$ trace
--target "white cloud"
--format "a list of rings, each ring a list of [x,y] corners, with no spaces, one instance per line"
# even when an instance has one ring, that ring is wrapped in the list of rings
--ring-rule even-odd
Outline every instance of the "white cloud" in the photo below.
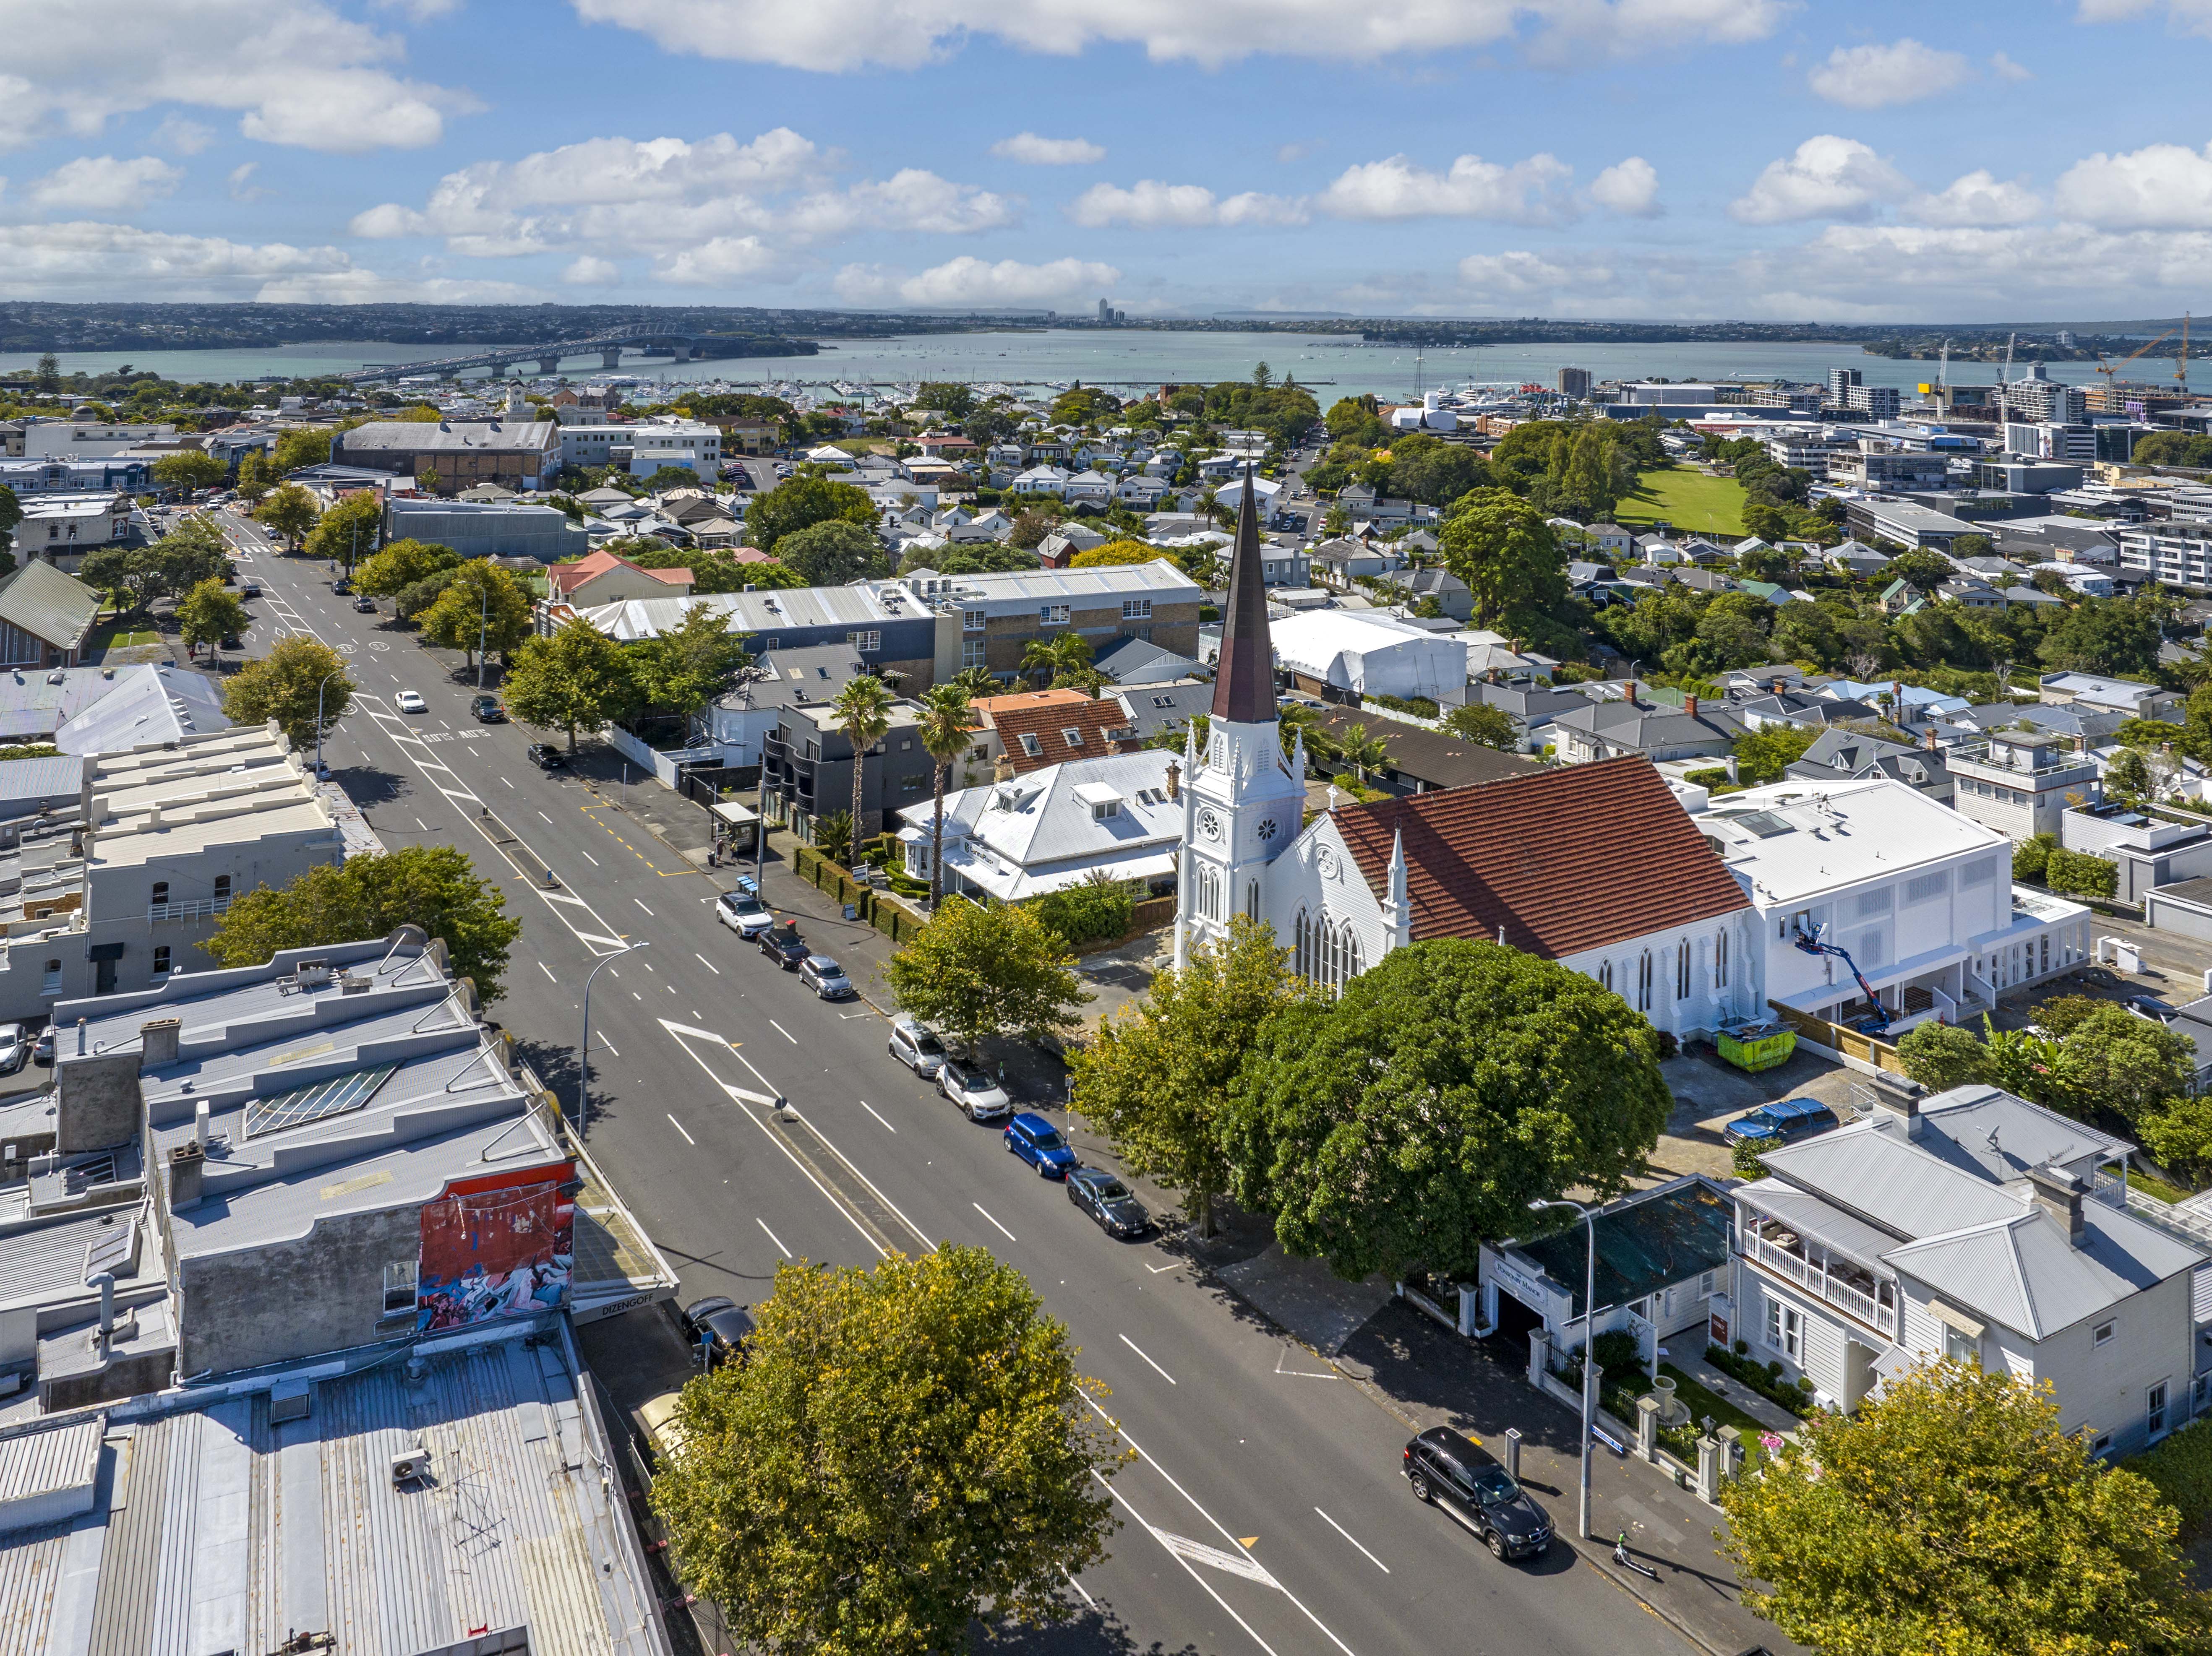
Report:
[[[775,252],[757,236],[722,236],[679,252],[660,261],[655,272],[667,281],[690,285],[714,285],[760,275],[775,269],[780,261]]]
[[[1730,203],[1730,215],[1742,223],[1765,224],[1814,218],[1863,217],[1875,204],[1908,194],[1910,183],[1863,142],[1824,134],[1802,142],[1792,156],[1771,162],[1743,197]]]
[[[1662,210],[1656,202],[1659,179],[1655,168],[1641,156],[1632,156],[1601,172],[1590,185],[1589,197],[1598,205],[1626,216],[1656,216]]]
[[[227,181],[229,194],[234,200],[250,202],[274,193],[264,187],[252,185],[251,180],[260,163],[250,161],[234,168],[228,175]]]
[[[214,129],[202,123],[173,114],[165,118],[155,130],[149,141],[155,145],[185,155],[197,155],[206,149],[216,136]]]
[[[2025,223],[2041,215],[2044,201],[2022,182],[1998,180],[1985,168],[1960,177],[1940,193],[1917,195],[1901,207],[1900,216],[1919,224],[1944,227],[1984,227]]]
[[[1817,95],[1832,102],[1857,109],[1873,109],[1916,101],[1959,85],[1970,73],[1966,59],[1960,53],[1933,49],[1908,36],[1891,44],[1835,48],[1826,61],[1810,73],[1808,82]]]
[[[27,198],[35,207],[76,212],[132,212],[173,193],[185,175],[182,169],[150,155],[120,161],[112,156],[82,157],[64,164],[28,186]]]
[[[2109,155],[2100,152],[2079,161],[2059,178],[2053,191],[2056,207],[2062,215],[2106,228],[2212,228],[2212,144],[2201,152],[2172,143],[2155,143],[2136,151]]]
[[[1080,137],[1063,139],[1045,138],[1028,130],[992,144],[990,153],[1000,157],[1032,165],[1057,166],[1097,163],[1104,159],[1107,152],[1103,147]]]
[[[1319,146],[1313,142],[1293,142],[1279,146],[1275,155],[1276,161],[1281,164],[1290,164],[1302,159]]]
[[[616,284],[620,279],[620,268],[611,260],[588,255],[577,258],[563,269],[561,280],[567,285],[590,287],[609,287]]]
[[[1990,60],[1992,71],[2001,79],[2011,82],[2023,82],[2035,78],[2033,71],[2014,60],[2004,52],[2000,51],[1993,53]]]
[[[430,276],[410,277],[356,269],[337,273],[278,277],[264,284],[253,296],[263,303],[364,304],[372,302],[439,304],[520,304],[544,302],[553,296],[545,289],[504,281],[464,279]]]
[[[1148,179],[1126,189],[1103,183],[1091,187],[1066,209],[1073,221],[1091,228],[1119,223],[1142,229],[1220,225],[1293,224],[1304,222],[1308,215],[1303,203],[1284,197],[1249,191],[1218,200],[1211,190],[1197,185],[1171,185]]]
[[[2130,21],[2157,8],[2160,0],[2080,0],[2076,18],[2083,23],[2101,23]],[[2212,35],[2212,0],[2166,0],[2169,29],[2179,34]]]
[[[424,146],[442,137],[444,117],[480,106],[465,92],[407,79],[395,70],[404,52],[401,39],[343,16],[327,0],[295,0],[273,9],[257,0],[198,0],[187,7],[147,0],[111,0],[100,5],[46,4],[38,0],[0,0],[0,39],[7,40],[6,72],[0,75],[0,146],[21,146],[62,128],[84,137],[98,134],[110,118],[165,103],[238,113],[240,131],[248,139],[338,152]]]
[[[1337,217],[1367,220],[1390,220],[1424,216],[1468,217],[1526,224],[1555,224],[1574,216],[1566,192],[1573,169],[1548,154],[1540,153],[1510,167],[1486,161],[1473,155],[1460,155],[1444,174],[1419,168],[1403,155],[1347,168],[1316,201],[1320,209]]]
[[[1472,255],[1462,260],[1457,269],[1462,281],[1480,294],[1520,297],[1557,290],[1575,282],[1577,273],[1567,266],[1533,252],[1519,251],[1497,254]],[[1611,272],[1601,270],[1595,274],[1609,282]]]
[[[867,305],[896,302],[921,306],[984,309],[1050,306],[1109,291],[1121,281],[1121,271],[1109,264],[1066,258],[1038,265],[1006,259],[994,263],[964,255],[912,276],[882,266],[848,265],[838,273],[834,285],[840,297],[850,303]]]
[[[349,267],[346,254],[333,247],[301,248],[283,244],[247,245],[217,238],[155,233],[112,222],[77,221],[14,225],[0,239],[0,286],[21,296],[73,296],[89,290],[154,293],[173,298],[238,298],[250,296],[270,278],[294,274],[343,272]]]
[[[1626,58],[1698,44],[1739,44],[1766,37],[1790,8],[1784,0],[1418,0],[1409,5],[1345,7],[1337,0],[1129,0],[1103,7],[1090,0],[1028,0],[1012,6],[989,0],[818,0],[796,6],[781,0],[571,0],[580,18],[639,31],[667,52],[830,72],[875,67],[912,69],[950,55],[970,35],[989,36],[1027,51],[1071,56],[1096,44],[1138,45],[1155,62],[1191,61],[1210,68],[1262,54],[1351,62],[1492,46],[1515,39],[1526,22],[1535,25],[1530,54],[1547,64],[1565,64],[1595,56]]]

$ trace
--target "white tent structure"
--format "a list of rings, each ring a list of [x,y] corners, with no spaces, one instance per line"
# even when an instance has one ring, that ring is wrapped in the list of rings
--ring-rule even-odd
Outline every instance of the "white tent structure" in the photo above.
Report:
[[[1361,694],[1435,699],[1463,689],[1468,676],[1468,645],[1454,637],[1436,634],[1373,612],[1318,610],[1273,623],[1272,638],[1278,666],[1316,684]]]

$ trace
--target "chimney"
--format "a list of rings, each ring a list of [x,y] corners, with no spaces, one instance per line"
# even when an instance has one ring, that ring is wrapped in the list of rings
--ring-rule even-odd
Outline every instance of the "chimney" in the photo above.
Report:
[[[1171,760],[1165,771],[1165,785],[1170,802],[1180,802],[1182,769],[1177,762]]]
[[[1686,716],[1693,720],[1699,717],[1699,698],[1694,694],[1688,694],[1685,695],[1684,710]]]
[[[115,1323],[114,1277],[112,1272],[102,1271],[88,1280],[88,1286],[97,1287],[100,1296],[100,1330],[102,1337],[112,1332]]]
[[[2027,1169],[2033,1201],[2066,1228],[2070,1244],[2077,1247],[2082,1246],[2087,1233],[2082,1206],[2086,1188],[2083,1180],[2051,1163]]]
[[[1902,1124],[1906,1137],[1917,1139],[1923,1133],[1921,1106],[1923,1089],[1919,1083],[1884,1073],[1871,1077],[1870,1091],[1878,1105],[1892,1118]]]
[[[211,1101],[204,1096],[195,1102],[193,1143],[204,1152],[207,1147],[211,1136]]]
[[[179,1018],[170,1017],[149,1022],[142,1025],[141,1036],[142,1048],[141,1068],[152,1069],[173,1064],[178,1060],[181,1025]]]
[[[1778,696],[1785,693],[1785,680],[1778,675],[1771,682],[1770,688],[1771,694]]]
[[[1925,745],[1930,752],[1937,751],[1939,747],[1938,732],[1932,722],[1925,732]]]
[[[188,1143],[172,1147],[170,1153],[169,1186],[170,1204],[173,1211],[195,1205],[202,1199],[205,1152],[197,1143]]]
[[[1626,682],[1625,689],[1625,700],[1632,705],[1636,705],[1638,701],[1638,682],[1632,679]]]

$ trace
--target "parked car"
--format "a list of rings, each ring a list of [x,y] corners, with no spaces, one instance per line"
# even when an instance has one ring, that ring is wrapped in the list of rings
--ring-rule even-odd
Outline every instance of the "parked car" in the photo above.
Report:
[[[750,1311],[726,1296],[712,1296],[695,1302],[682,1312],[682,1324],[696,1353],[703,1351],[705,1366],[710,1369],[732,1358],[742,1364],[746,1359],[746,1346],[755,1331],[755,1321]]]
[[[937,1083],[945,1096],[960,1107],[971,1120],[981,1122],[999,1119],[1012,1113],[1011,1098],[980,1065],[969,1060],[957,1060],[948,1056],[938,1070]]]
[[[787,971],[794,971],[812,953],[792,922],[781,928],[771,928],[761,933],[758,945],[763,955]]]
[[[892,1022],[887,1046],[890,1054],[923,1079],[935,1078],[945,1059],[945,1049],[935,1033],[916,1020],[902,1016]]]
[[[240,595],[241,598],[258,598],[263,595],[263,589],[258,582],[249,581],[240,586]]]
[[[820,999],[833,1001],[851,998],[857,992],[839,962],[833,958],[823,955],[809,955],[801,961],[799,970],[800,981],[813,990]]]
[[[472,698],[469,707],[472,714],[481,723],[497,724],[508,722],[508,715],[497,697],[490,695],[480,695]]]
[[[49,1024],[40,1031],[33,1045],[32,1055],[34,1061],[41,1065],[52,1065],[54,1060],[56,1046],[56,1032],[52,1025]]]
[[[2129,1010],[2146,1018],[2164,1024],[2173,1014],[2172,1007],[2153,995],[2135,995],[2128,998],[2122,1003]]]
[[[1002,1135],[1006,1149],[1036,1168],[1043,1178],[1066,1178],[1079,1163],[1073,1150],[1055,1126],[1046,1117],[1033,1112],[1022,1112],[1011,1118]]]
[[[0,1074],[13,1074],[22,1069],[29,1058],[30,1044],[21,1023],[0,1023]]]
[[[349,596],[352,592],[352,585],[349,579],[342,577],[331,582],[331,591],[335,596]]]
[[[1723,1130],[1723,1137],[1731,1144],[1747,1143],[1766,1149],[1776,1148],[1837,1127],[1840,1121],[1832,1108],[1814,1098],[1798,1098],[1775,1101],[1757,1107],[1729,1124]]]
[[[754,939],[775,924],[772,912],[757,896],[739,892],[725,892],[717,899],[715,912],[717,919],[747,940]]]
[[[397,693],[394,700],[396,707],[403,713],[422,713],[427,712],[427,702],[420,694],[412,690],[404,689]]]
[[[235,635],[225,635],[220,641],[219,647],[227,650],[237,651],[243,648],[242,640]]]
[[[530,744],[527,749],[527,758],[541,770],[550,771],[565,768],[567,765],[566,757],[560,749],[549,744],[540,743]]]
[[[1152,1226],[1152,1216],[1140,1202],[1115,1174],[1100,1168],[1078,1168],[1069,1171],[1065,1180],[1069,1199],[1110,1234],[1125,1240],[1143,1234]]]
[[[355,596],[352,608],[358,613],[374,614],[378,611],[374,597],[365,594]]]
[[[1448,1428],[1431,1428],[1419,1434],[1404,1447],[1402,1469],[1417,1498],[1440,1506],[1473,1532],[1500,1559],[1540,1556],[1549,1548],[1555,1530],[1548,1516],[1493,1457],[1459,1432]]]

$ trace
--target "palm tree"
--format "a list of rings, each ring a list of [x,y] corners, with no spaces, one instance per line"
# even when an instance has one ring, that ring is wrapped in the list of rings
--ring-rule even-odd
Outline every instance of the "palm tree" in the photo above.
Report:
[[[1318,711],[1308,703],[1288,701],[1278,709],[1279,735],[1285,758],[1291,753],[1299,736],[1303,733],[1309,750],[1321,752],[1319,739],[1323,728]]]
[[[1072,631],[1051,638],[1033,640],[1024,646],[1020,665],[1025,672],[1048,674],[1054,682],[1091,671],[1092,652],[1087,641]]]
[[[1351,767],[1357,779],[1364,784],[1369,769],[1388,763],[1390,756],[1383,739],[1370,735],[1363,723],[1346,725],[1340,740],[1342,761]]]
[[[930,900],[933,913],[942,898],[942,852],[945,786],[949,766],[973,741],[969,694],[955,682],[934,687],[920,698],[921,710],[915,732],[933,761],[933,812]]]
[[[988,667],[978,665],[963,668],[949,681],[950,684],[959,688],[971,700],[999,694],[1003,688]]]
[[[890,727],[889,711],[895,700],[888,688],[874,676],[861,675],[848,682],[832,704],[838,727],[852,743],[854,756],[851,846],[847,865],[858,862],[864,794],[865,760],[867,750],[884,737]]]

